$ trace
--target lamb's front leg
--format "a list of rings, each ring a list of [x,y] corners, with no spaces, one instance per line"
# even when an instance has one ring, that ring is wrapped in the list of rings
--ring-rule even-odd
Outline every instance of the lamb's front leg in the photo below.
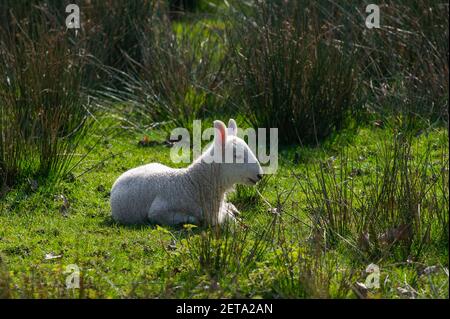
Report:
[[[240,215],[240,211],[235,207],[235,205],[229,202],[225,202],[224,204],[226,205],[228,211],[231,212],[234,216],[239,215]]]
[[[236,215],[240,214],[239,210],[231,203],[227,202],[224,201],[221,207],[219,215],[219,222],[221,223],[229,221],[236,222],[237,222],[237,220]]]

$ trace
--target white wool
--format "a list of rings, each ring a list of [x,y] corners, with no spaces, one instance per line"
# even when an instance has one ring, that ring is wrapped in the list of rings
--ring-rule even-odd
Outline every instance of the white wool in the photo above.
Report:
[[[173,225],[187,223],[213,225],[221,224],[228,219],[235,219],[229,210],[235,207],[225,201],[225,193],[237,183],[248,184],[253,184],[261,178],[262,170],[256,158],[244,141],[236,137],[237,127],[235,121],[230,119],[228,131],[222,121],[215,121],[216,134],[214,143],[206,152],[187,168],[176,169],[157,163],[148,164],[130,170],[121,175],[114,184],[111,191],[111,201],[112,216],[116,221],[126,224],[142,224],[147,222],[169,225]],[[225,149],[231,147],[241,147],[246,153],[247,162],[224,164],[204,161],[207,155],[211,155],[221,142]],[[255,161],[248,162],[249,158]]]

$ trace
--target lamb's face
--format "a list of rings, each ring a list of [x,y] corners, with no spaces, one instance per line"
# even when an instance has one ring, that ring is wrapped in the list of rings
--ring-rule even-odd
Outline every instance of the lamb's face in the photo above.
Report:
[[[227,182],[227,184],[238,184],[255,185],[263,176],[263,171],[258,160],[246,142],[237,136],[237,126],[235,121],[232,119],[229,121],[228,130],[222,121],[215,121],[214,125],[216,129],[215,143],[214,146],[215,150],[223,150],[221,166],[223,164],[222,176]]]
[[[227,138],[227,144],[225,148],[226,152],[229,152],[229,158],[232,158],[232,162],[228,161],[225,161],[223,173],[230,180],[234,183],[250,185],[256,184],[263,176],[263,171],[258,160],[250,148],[243,139],[234,136]]]

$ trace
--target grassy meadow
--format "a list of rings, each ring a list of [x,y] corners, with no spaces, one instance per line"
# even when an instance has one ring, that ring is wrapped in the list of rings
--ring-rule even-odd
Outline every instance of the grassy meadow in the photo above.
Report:
[[[429,298],[449,298],[449,263],[448,6],[431,1],[386,1],[381,4],[381,29],[365,28],[365,3],[350,1],[340,6],[331,1],[170,1],[106,1],[101,4],[79,0],[82,28],[76,33],[64,25],[66,0],[20,2],[0,0],[0,279],[0,298]],[[124,226],[112,221],[109,201],[111,186],[124,171],[153,161],[178,168],[187,165],[171,163],[169,134],[174,127],[192,128],[192,120],[201,119],[203,130],[216,119],[227,120],[235,117],[240,128],[277,127],[279,136],[278,170],[251,187],[239,185],[227,197],[241,212],[238,222],[217,229],[187,224],[176,228],[159,225]],[[79,271],[80,287],[67,289],[66,282],[75,265]]]

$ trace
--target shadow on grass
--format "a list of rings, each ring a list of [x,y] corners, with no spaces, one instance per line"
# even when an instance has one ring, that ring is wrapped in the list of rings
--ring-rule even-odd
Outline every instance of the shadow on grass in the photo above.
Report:
[[[210,229],[205,226],[195,225],[195,227],[186,227],[187,224],[180,224],[171,226],[153,223],[131,224],[123,224],[118,222],[113,219],[111,215],[107,215],[99,224],[99,226],[104,227],[112,228],[113,227],[121,228],[133,230],[142,230],[146,229],[151,230],[155,230],[159,228],[159,227],[163,228],[169,232],[178,236],[176,237],[186,238],[190,236],[199,234]]]

